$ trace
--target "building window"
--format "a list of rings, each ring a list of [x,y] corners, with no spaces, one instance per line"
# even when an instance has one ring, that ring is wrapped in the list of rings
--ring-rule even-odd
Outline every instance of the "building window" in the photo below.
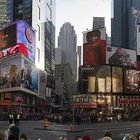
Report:
[[[40,21],[40,7],[38,6],[37,5],[38,9],[38,18]]]
[[[38,60],[38,64],[40,61],[40,50],[41,49],[37,48]]]
[[[38,41],[40,41],[40,26],[38,24],[37,26],[38,37]]]

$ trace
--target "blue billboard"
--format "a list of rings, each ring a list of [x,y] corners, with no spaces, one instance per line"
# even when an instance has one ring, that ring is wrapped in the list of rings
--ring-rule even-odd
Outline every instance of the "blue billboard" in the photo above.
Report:
[[[24,54],[25,56],[34,62],[35,62],[35,52],[36,48],[35,43],[35,32],[27,23],[22,20],[21,20],[17,22],[17,45],[19,42],[21,46],[22,44],[22,48],[25,48],[26,54]]]
[[[21,63],[21,86],[24,88],[26,88],[36,92],[38,92],[38,69],[32,64],[24,58],[22,58]]]

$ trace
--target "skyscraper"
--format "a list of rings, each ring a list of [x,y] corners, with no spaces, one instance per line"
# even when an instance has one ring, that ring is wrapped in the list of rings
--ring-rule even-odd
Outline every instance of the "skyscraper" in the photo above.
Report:
[[[0,0],[0,27],[4,25],[5,23],[6,21],[7,23],[7,17],[6,19],[7,15],[7,0]]]
[[[75,79],[76,82],[77,78],[77,52],[76,47],[77,37],[75,33],[74,27],[68,22],[67,22],[65,23],[64,23],[60,30],[59,36],[58,39],[58,47],[60,47],[63,51],[65,55],[65,63],[69,63],[72,69]]]
[[[139,13],[140,13],[138,9],[140,9],[140,1],[138,0],[114,0],[112,4],[113,8],[112,14],[111,29],[111,42],[112,46],[114,46],[129,49],[136,50],[136,32],[137,24],[140,24],[140,17]],[[134,11],[135,9],[135,13]],[[137,14],[136,12],[137,10]]]

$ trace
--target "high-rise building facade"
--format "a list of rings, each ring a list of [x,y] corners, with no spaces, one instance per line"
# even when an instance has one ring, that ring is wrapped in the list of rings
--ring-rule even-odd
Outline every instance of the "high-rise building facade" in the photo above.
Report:
[[[4,16],[0,16],[0,21],[1,21],[6,14],[6,22],[3,22],[2,27],[10,22],[20,21],[19,20],[21,19],[28,23],[32,28],[35,32],[35,36],[36,36],[34,40],[36,42],[35,53],[35,65],[42,70],[46,72],[45,73],[44,78],[47,74],[48,77],[45,83],[45,86],[47,82],[47,87],[43,92],[47,98],[45,99],[50,99],[46,102],[50,103],[51,99],[50,100],[51,95],[50,94],[54,93],[54,83],[55,71],[54,73],[55,67],[55,0],[6,0],[0,0],[0,7],[2,3],[3,4],[4,12],[3,14]],[[36,96],[34,98],[34,103],[35,105],[35,100]],[[0,12],[1,15],[3,13],[1,12]],[[40,79],[37,80],[40,81]]]
[[[136,36],[137,30],[136,32],[137,26],[138,23],[139,25],[140,21],[140,10],[139,12],[140,6],[140,1],[138,0],[114,0],[112,3],[112,11],[111,28],[111,42],[112,46],[114,46],[129,49],[136,50]]]
[[[7,0],[0,0],[0,27],[1,27],[6,23],[8,19],[7,18]]]
[[[74,27],[68,22],[66,23],[64,23],[60,30],[59,36],[58,39],[58,47],[60,47],[63,51],[65,55],[65,63],[69,63],[72,69],[74,77],[75,77],[75,80],[77,80],[77,52],[76,47],[77,37],[75,33]]]
[[[93,29],[98,29],[105,28],[105,18],[103,17],[93,17]]]
[[[25,20],[26,22],[36,30],[36,43],[38,47],[37,46],[36,53],[36,65],[40,68],[47,71],[48,74],[54,75],[54,70],[55,52],[54,54],[55,46],[55,18],[55,0],[11,0],[6,0],[7,6],[6,5],[7,11],[7,16],[10,21],[13,22],[18,20],[21,19]],[[52,70],[53,72],[53,74],[52,74]]]

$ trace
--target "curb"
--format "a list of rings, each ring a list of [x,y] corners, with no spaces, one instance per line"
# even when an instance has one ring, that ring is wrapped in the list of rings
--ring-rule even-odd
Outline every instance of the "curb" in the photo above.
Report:
[[[70,133],[74,133],[86,131],[84,130],[79,130],[71,131],[67,129],[51,129],[39,128],[35,128],[33,129],[38,130],[51,131],[57,131]]]

